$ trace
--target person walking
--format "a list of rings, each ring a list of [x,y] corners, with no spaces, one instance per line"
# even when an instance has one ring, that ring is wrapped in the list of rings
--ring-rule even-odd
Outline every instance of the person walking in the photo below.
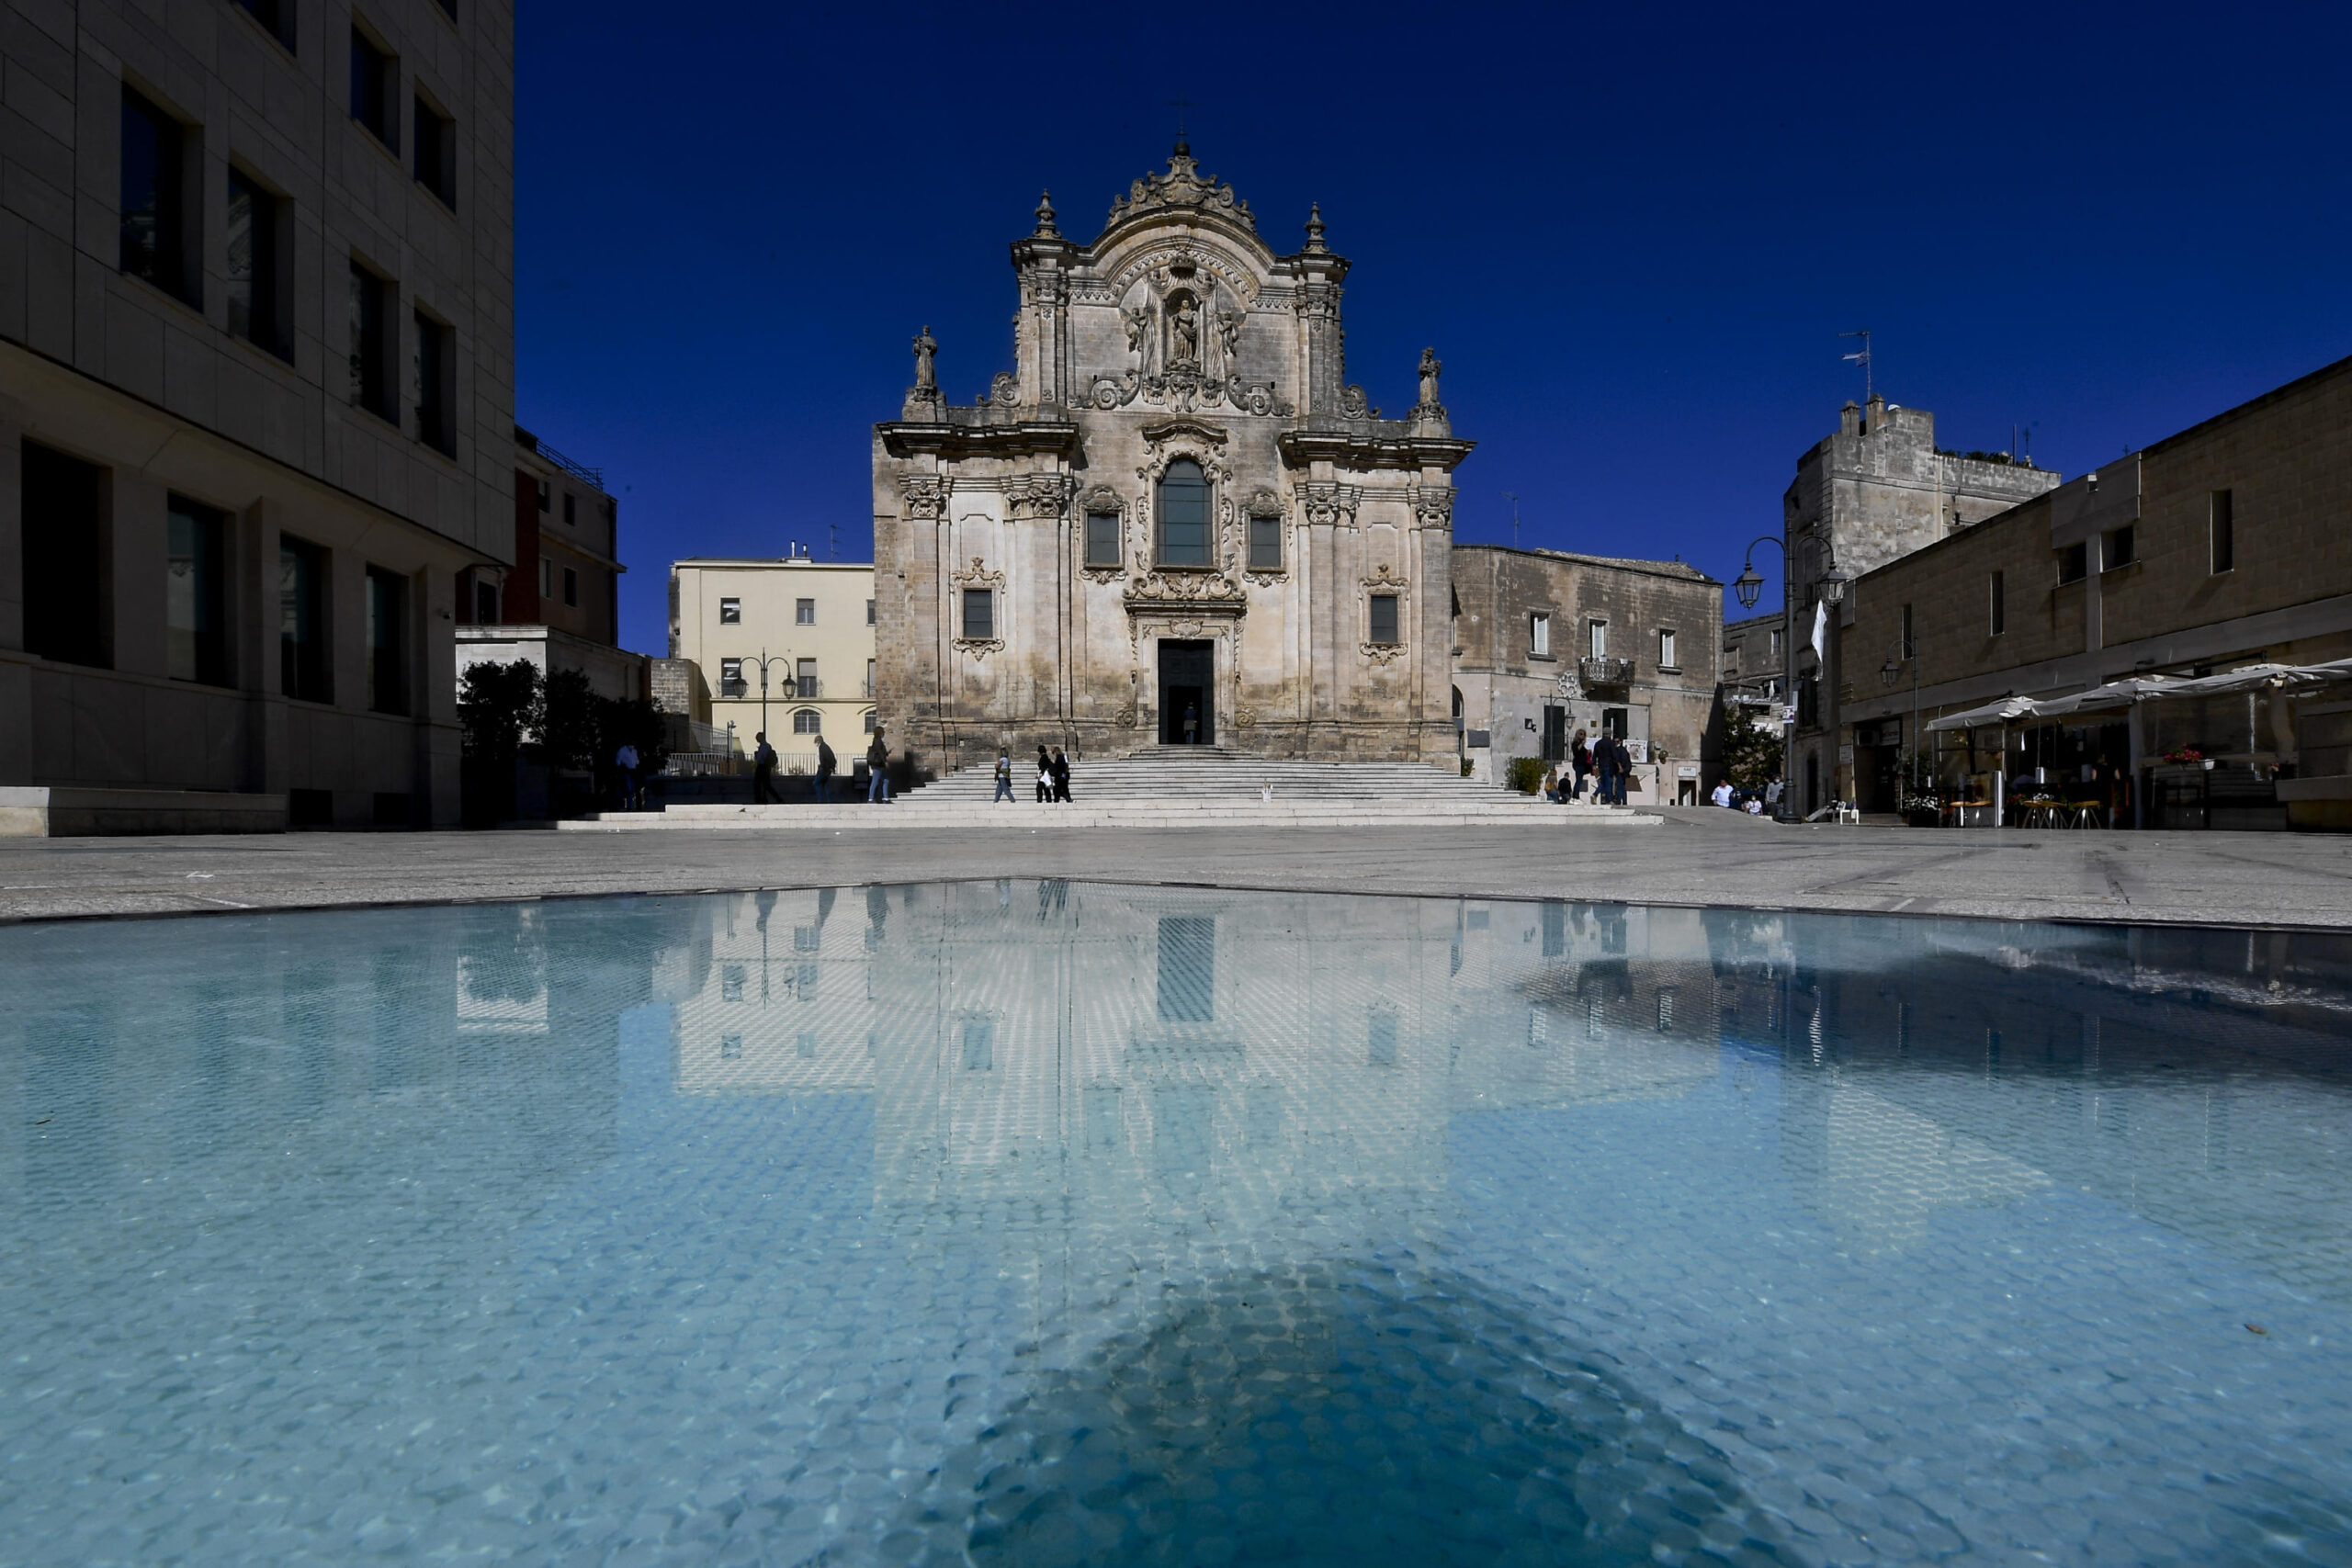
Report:
[[[1069,788],[1070,767],[1066,755],[1061,748],[1055,748],[1051,767],[1053,800],[1064,804],[1072,803]]]
[[[1199,711],[1196,704],[1188,702],[1183,716],[1182,725],[1184,743],[1188,745],[1197,744],[1199,723]]]
[[[615,765],[620,776],[622,811],[643,809],[641,786],[639,781],[639,757],[634,745],[626,741],[616,751]]]
[[[820,731],[817,737],[817,754],[814,779],[814,792],[816,800],[820,803],[830,803],[831,782],[838,766],[836,755]]]
[[[1053,796],[1053,784],[1050,756],[1047,748],[1042,744],[1037,748],[1035,792],[1035,803],[1042,804],[1050,803]]]
[[[753,805],[782,802],[775,788],[772,778],[778,756],[762,731],[755,735]]]
[[[1579,728],[1574,735],[1571,754],[1573,779],[1572,798],[1580,800],[1583,796],[1594,767],[1594,759],[1586,730]]]
[[[888,773],[888,752],[883,729],[877,726],[866,751],[866,758],[869,767],[868,803],[889,804],[890,796]]]
[[[1616,780],[1620,763],[1617,739],[1611,733],[1604,731],[1594,743],[1594,760],[1598,783],[1597,800],[1604,806],[1616,804]]]
[[[992,804],[998,801],[1011,802],[1014,800],[1012,783],[1012,770],[1008,750],[1001,750],[994,765],[994,793]]]

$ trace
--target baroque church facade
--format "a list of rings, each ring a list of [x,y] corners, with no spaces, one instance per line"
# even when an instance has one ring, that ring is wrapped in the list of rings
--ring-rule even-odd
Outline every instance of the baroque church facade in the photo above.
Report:
[[[1062,235],[1048,198],[1011,254],[1019,288],[1015,362],[979,403],[953,406],[939,389],[929,328],[915,340],[916,378],[899,419],[876,425],[873,451],[878,720],[915,769],[938,773],[1047,742],[1097,756],[1190,740],[1275,758],[1424,760],[1451,766],[1457,752],[1449,660],[1453,472],[1473,446],[1455,437],[1439,397],[1439,360],[1423,354],[1419,402],[1404,419],[1385,419],[1346,376],[1340,297],[1350,264],[1327,247],[1319,211],[1309,215],[1303,249],[1277,255],[1232,187],[1203,174],[1181,139],[1165,172],[1136,180],[1091,243]]]

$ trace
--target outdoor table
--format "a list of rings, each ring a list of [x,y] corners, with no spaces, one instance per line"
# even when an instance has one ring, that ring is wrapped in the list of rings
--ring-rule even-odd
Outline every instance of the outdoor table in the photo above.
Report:
[[[2093,801],[2075,801],[2067,803],[2072,814],[2068,826],[2077,829],[2098,829],[2102,827],[2103,803]]]
[[[2054,829],[2064,825],[2064,805],[2054,800],[2043,798],[2030,798],[2020,802],[2020,826],[2026,828]]]
[[[1945,808],[1951,818],[1951,826],[1962,828],[1983,824],[1981,818],[1991,811],[1993,803],[1988,799],[1950,802]],[[1970,818],[1970,812],[1977,812],[1980,820],[1973,824]]]

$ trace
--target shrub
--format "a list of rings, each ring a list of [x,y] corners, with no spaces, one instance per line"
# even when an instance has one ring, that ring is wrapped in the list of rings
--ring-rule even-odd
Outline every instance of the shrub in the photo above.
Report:
[[[1508,787],[1529,795],[1535,795],[1541,786],[1547,766],[1541,759],[1530,757],[1516,757],[1510,761],[1507,773]]]

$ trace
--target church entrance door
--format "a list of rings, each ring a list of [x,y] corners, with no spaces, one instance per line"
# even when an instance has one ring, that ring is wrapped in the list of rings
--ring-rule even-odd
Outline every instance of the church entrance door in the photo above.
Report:
[[[1159,738],[1161,744],[1213,744],[1214,646],[1208,641],[1160,639],[1158,644],[1160,718]],[[1187,711],[1194,714],[1196,722],[1187,733]]]

